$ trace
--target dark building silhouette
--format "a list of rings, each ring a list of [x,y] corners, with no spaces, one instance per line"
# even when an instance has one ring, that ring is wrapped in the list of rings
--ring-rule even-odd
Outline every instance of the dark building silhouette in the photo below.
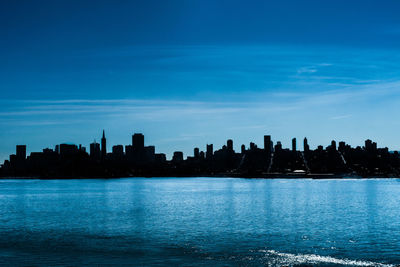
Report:
[[[134,150],[143,150],[144,148],[144,135],[140,133],[135,133],[132,137],[132,143]]]
[[[183,161],[183,152],[179,151],[175,151],[177,152],[174,152],[172,161],[178,163]]]
[[[208,159],[212,159],[213,155],[213,144],[207,144],[206,147],[206,158]]]
[[[341,141],[339,143],[338,150],[342,152],[345,150],[346,146],[345,142]]]
[[[107,154],[106,141],[105,132],[103,129],[103,132],[101,140],[101,153],[102,159],[105,159]]]
[[[94,142],[90,144],[90,157],[94,159],[100,159],[101,155],[100,144],[95,142]]]
[[[271,153],[272,145],[271,140],[271,136],[269,135],[264,135],[264,149],[268,155],[269,154]]]
[[[199,148],[195,147],[197,148],[194,148],[194,158],[199,158],[200,157],[200,153]]]
[[[19,160],[25,160],[26,158],[26,145],[17,145],[16,148],[16,159]]]
[[[337,149],[336,146],[336,142],[337,141],[333,140],[331,142],[331,148],[332,150],[336,150]]]
[[[144,153],[143,157],[144,155],[143,161],[146,163],[153,162],[155,158],[155,147],[153,146],[146,146],[148,147],[144,147]]]
[[[124,152],[123,145],[116,145],[112,147],[112,157],[115,159],[123,159],[124,155]]]
[[[304,152],[307,152],[311,149],[309,147],[307,138],[304,138],[303,145]]]
[[[218,176],[241,177],[314,177],[320,178],[329,177],[400,177],[400,154],[396,151],[390,153],[388,148],[378,148],[377,143],[366,139],[364,148],[359,146],[354,148],[342,141],[340,141],[337,149],[334,139],[326,149],[320,144],[314,151],[310,149],[307,138],[304,138],[304,153],[297,152],[296,139],[292,139],[292,148],[283,148],[279,140],[272,150],[273,144],[269,135],[264,135],[264,148],[259,148],[252,141],[248,150],[243,144],[239,154],[233,148],[233,140],[229,139],[225,145],[214,151],[213,144],[208,144],[204,153],[198,147],[194,148],[193,155],[184,159],[183,152],[179,151],[174,152],[172,159],[168,161],[164,153],[155,153],[155,146],[145,146],[143,134],[137,133],[132,136],[132,145],[125,146],[125,154],[123,145],[113,145],[111,153],[106,153],[106,140],[104,130],[101,144],[94,142],[90,144],[90,156],[83,145],[65,144],[56,145],[55,149],[46,148],[39,152],[33,152],[27,157],[25,144],[16,146],[16,153],[9,156],[9,160],[5,160],[0,169],[0,177],[42,177],[49,178],[88,177],[169,176],[177,177],[184,176]]]
[[[374,150],[373,149],[373,145],[371,140],[369,139],[368,138],[365,142],[365,150],[370,151]]]
[[[72,144],[60,144],[60,155],[63,156],[72,156],[77,154],[78,152],[78,147],[76,145]]]
[[[228,139],[227,142],[227,148],[229,151],[233,151],[233,140],[232,139]]]
[[[276,143],[274,150],[278,152],[282,150],[282,145],[280,141],[277,141],[277,145]]]

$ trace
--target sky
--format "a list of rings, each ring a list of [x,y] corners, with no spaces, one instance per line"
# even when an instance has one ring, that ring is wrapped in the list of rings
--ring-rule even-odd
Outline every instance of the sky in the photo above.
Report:
[[[392,150],[400,150],[400,28],[400,1],[328,1],[292,0],[270,1],[224,1],[220,0],[144,1],[24,1],[2,0],[0,6],[0,163],[15,151],[15,144],[26,144],[29,153],[62,143],[82,144],[87,147],[95,139],[99,141],[104,128],[108,142],[108,151],[115,144],[131,144],[131,134],[139,132],[144,133],[146,145],[155,145],[157,153],[166,153],[169,158],[174,151],[182,151],[187,155],[192,155],[194,146],[204,150],[207,143],[213,143],[215,148],[221,147],[228,138],[234,139],[234,149],[253,141],[262,147],[263,134],[271,134],[273,142],[282,141],[284,147],[289,147],[291,138],[308,138],[310,146],[328,145],[331,140],[344,141],[354,146],[362,145],[367,137],[376,141],[380,147],[388,146]]]

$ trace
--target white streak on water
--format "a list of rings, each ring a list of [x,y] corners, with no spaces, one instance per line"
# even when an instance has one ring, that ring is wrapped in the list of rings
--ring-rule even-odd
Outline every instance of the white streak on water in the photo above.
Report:
[[[274,250],[260,250],[260,252],[265,252],[270,256],[274,256],[278,257],[280,264],[286,264],[290,265],[295,264],[317,264],[321,263],[330,264],[346,265],[357,266],[375,266],[390,267],[395,265],[379,263],[370,261],[364,261],[345,259],[341,259],[335,258],[328,256],[324,256],[312,254],[297,254],[299,255],[294,254],[278,252]]]

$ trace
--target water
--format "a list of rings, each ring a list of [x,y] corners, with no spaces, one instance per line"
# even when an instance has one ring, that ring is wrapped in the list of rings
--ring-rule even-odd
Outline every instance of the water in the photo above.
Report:
[[[131,179],[95,180],[0,180],[0,264],[17,266],[48,265],[54,266],[99,265],[193,265],[216,266],[236,265],[279,266],[283,265],[366,266],[387,266],[400,264],[400,180],[395,179],[351,180],[283,180],[212,178],[129,178]]]

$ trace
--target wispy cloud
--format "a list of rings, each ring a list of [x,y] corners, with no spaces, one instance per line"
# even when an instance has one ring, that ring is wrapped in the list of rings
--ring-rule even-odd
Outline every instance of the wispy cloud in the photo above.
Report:
[[[349,118],[353,115],[350,114],[348,114],[344,115],[334,116],[329,119],[333,120],[337,120]]]

